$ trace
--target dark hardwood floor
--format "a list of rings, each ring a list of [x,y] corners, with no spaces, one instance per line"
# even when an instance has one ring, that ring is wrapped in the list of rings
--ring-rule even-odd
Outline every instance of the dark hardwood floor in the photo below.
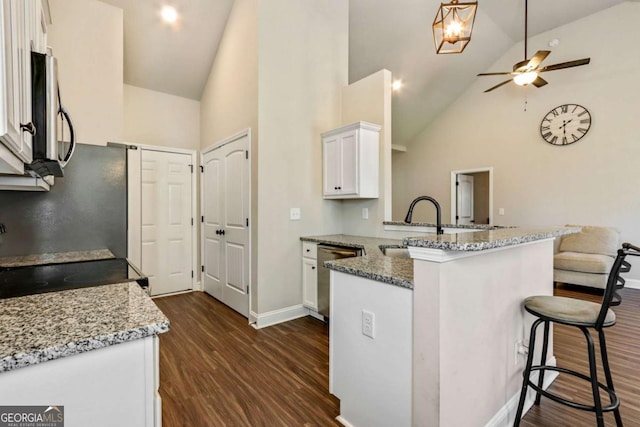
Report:
[[[339,426],[334,419],[339,414],[339,401],[328,393],[328,337],[325,324],[312,318],[304,318],[256,331],[247,325],[246,319],[204,293],[197,292],[153,300],[171,321],[171,332],[160,335],[160,391],[163,401],[163,426]],[[617,325],[607,330],[607,342],[613,378],[620,399],[622,416],[626,427],[640,426],[640,290],[624,289],[622,306],[614,308],[618,318]],[[571,409],[544,398],[540,406],[532,408],[520,424],[525,427],[595,426],[594,414]],[[559,325],[554,330],[555,354],[559,365],[587,372],[586,346],[579,330]],[[571,378],[559,378],[551,387],[568,397],[589,400],[589,386]],[[559,285],[555,294],[598,301],[598,295]],[[607,414],[607,426],[615,426],[613,415]]]
[[[247,320],[205,293],[196,292],[153,300],[171,321],[171,331],[160,336],[160,393],[162,398],[164,427],[188,426],[340,426],[334,419],[339,413],[338,400],[328,393],[328,334],[324,323],[309,317],[300,319],[260,330],[256,330],[247,325]]]

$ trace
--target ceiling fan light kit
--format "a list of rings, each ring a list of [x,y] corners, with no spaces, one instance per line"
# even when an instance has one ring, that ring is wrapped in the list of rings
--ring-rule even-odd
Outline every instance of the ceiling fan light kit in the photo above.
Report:
[[[524,39],[524,55],[525,59],[515,64],[512,72],[499,72],[481,73],[477,76],[485,76],[506,75],[510,76],[509,79],[502,82],[484,91],[486,93],[498,88],[512,81],[519,86],[527,86],[531,84],[536,87],[539,88],[547,84],[547,81],[540,77],[540,73],[589,64],[591,58],[586,58],[540,67],[541,64],[551,52],[547,50],[540,50],[531,58],[527,60],[528,28],[528,0],[525,0],[525,16]],[[560,44],[558,40],[554,39],[557,43],[552,44],[555,45]]]
[[[441,3],[436,16],[432,25],[435,45],[437,54],[442,54],[461,53],[470,41],[476,14],[477,6],[477,2],[458,3],[458,0],[452,0],[451,3]]]

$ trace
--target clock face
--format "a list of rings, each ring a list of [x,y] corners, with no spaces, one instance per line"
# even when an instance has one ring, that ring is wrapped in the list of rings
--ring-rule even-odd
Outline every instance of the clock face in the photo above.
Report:
[[[554,145],[568,145],[578,141],[586,135],[591,125],[591,115],[587,109],[577,104],[565,104],[552,109],[543,119],[540,125],[540,133],[543,139],[547,142]]]

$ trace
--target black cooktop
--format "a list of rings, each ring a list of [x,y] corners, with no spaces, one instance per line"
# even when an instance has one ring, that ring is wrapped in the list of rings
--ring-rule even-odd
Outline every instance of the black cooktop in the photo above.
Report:
[[[12,267],[0,269],[0,299],[10,298],[29,295],[110,284],[132,281],[136,281],[144,288],[148,287],[148,280],[138,269],[123,258],[99,260],[20,267]]]

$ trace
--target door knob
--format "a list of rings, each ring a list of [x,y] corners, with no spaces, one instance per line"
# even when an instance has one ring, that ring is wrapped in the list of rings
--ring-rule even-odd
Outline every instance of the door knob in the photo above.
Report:
[[[225,230],[220,230],[220,234],[223,235],[225,235]]]
[[[221,235],[220,230],[217,230],[215,231],[216,235],[220,235],[220,233]]]

